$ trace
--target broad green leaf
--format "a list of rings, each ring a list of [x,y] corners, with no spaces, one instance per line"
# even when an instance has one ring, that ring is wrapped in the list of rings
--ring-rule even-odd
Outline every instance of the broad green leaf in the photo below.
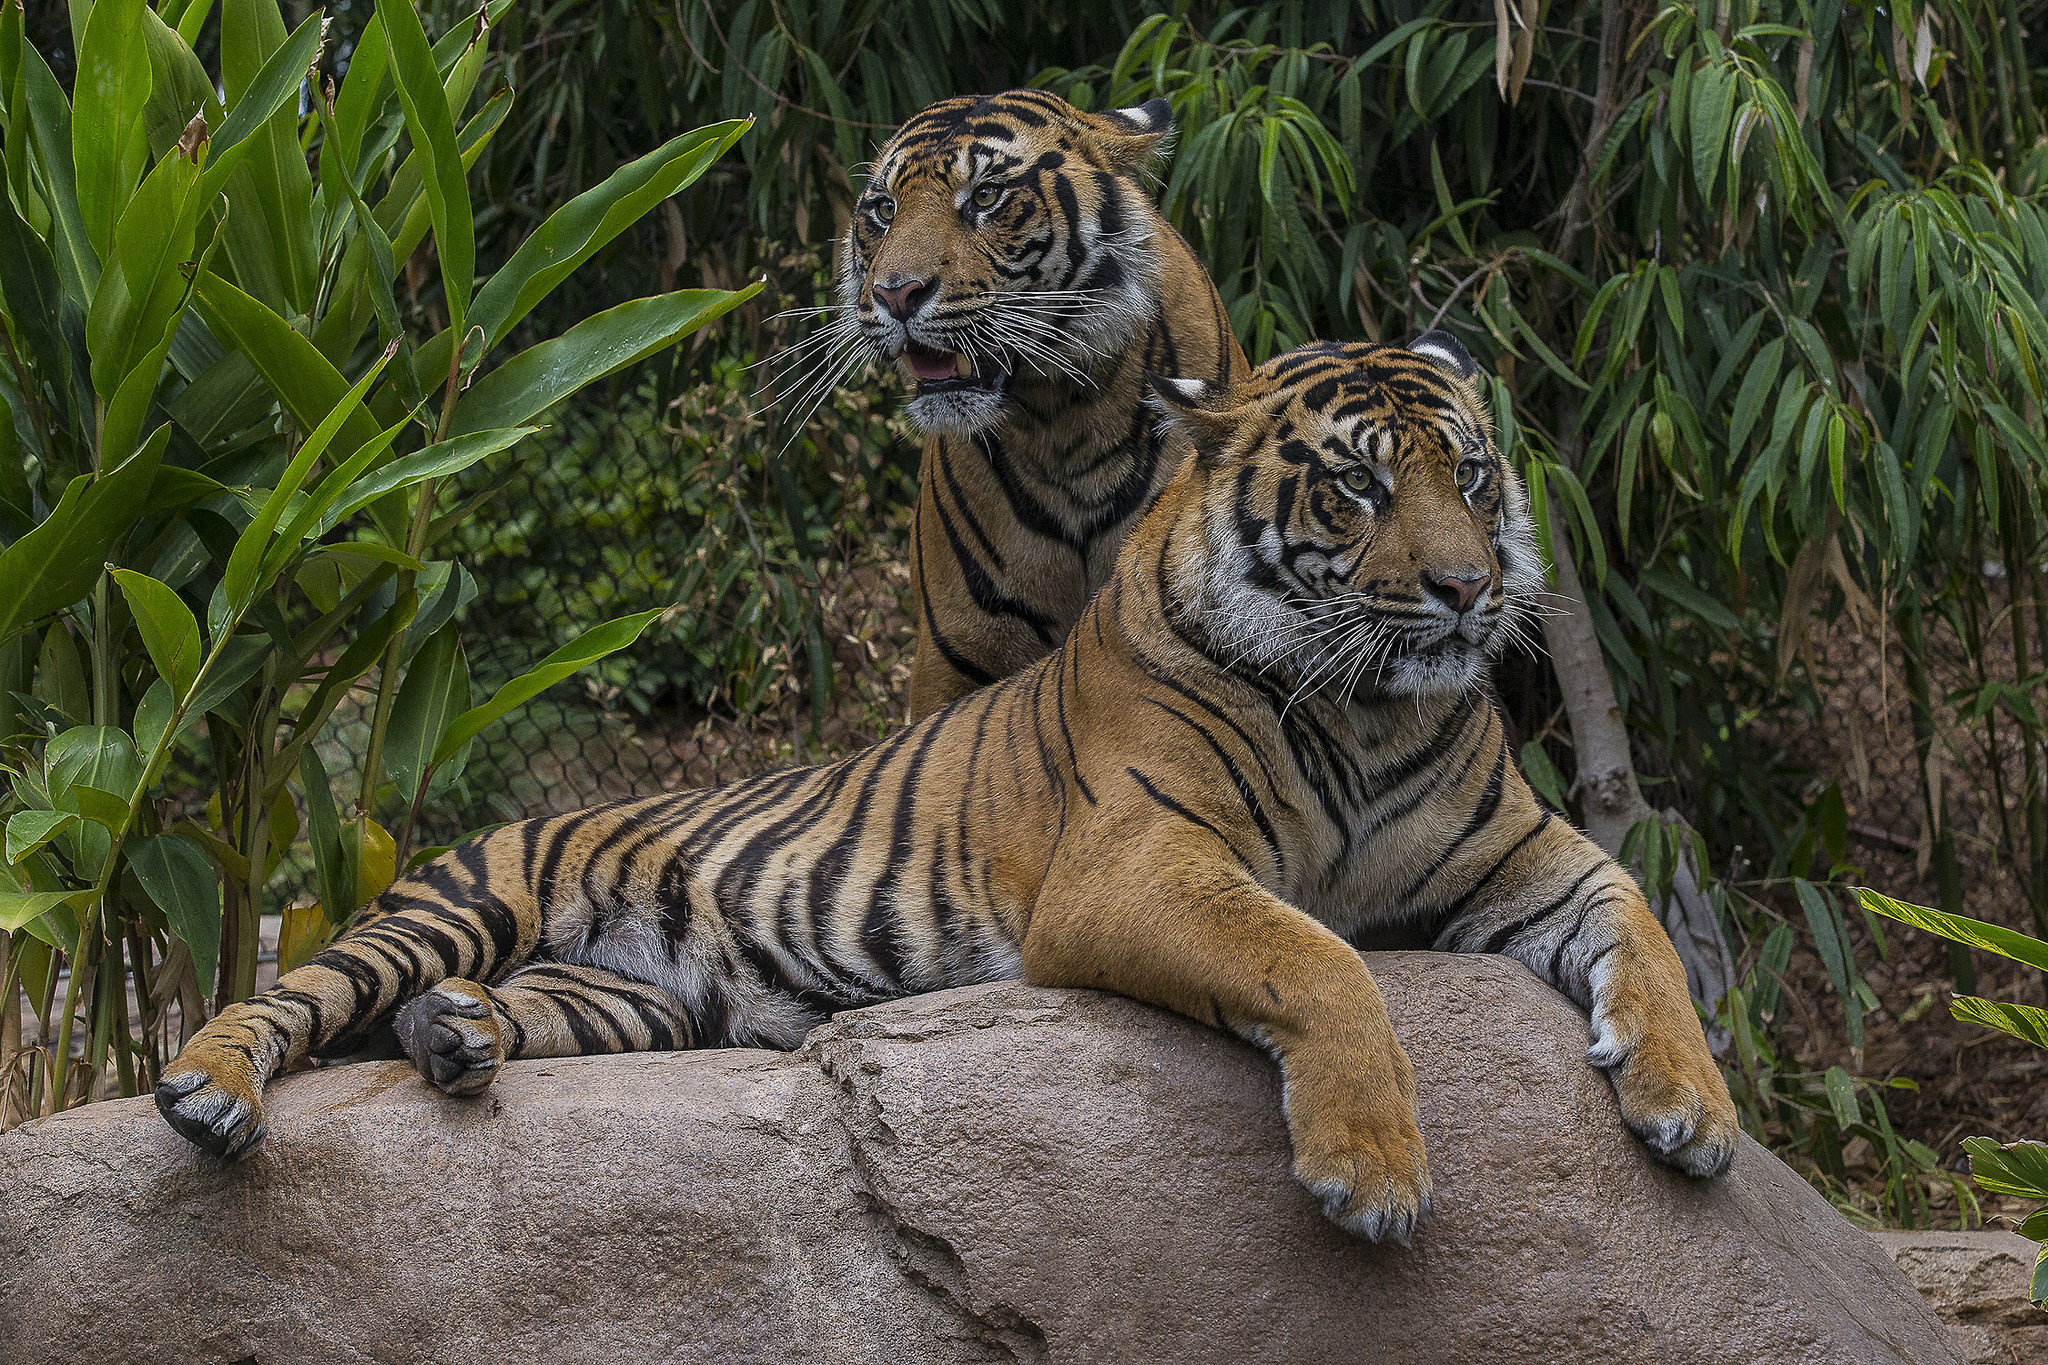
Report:
[[[470,326],[483,328],[485,352],[500,341],[570,273],[665,200],[694,182],[753,125],[743,118],[701,128],[671,140],[662,147],[618,169],[602,183],[566,203],[524,240],[508,262],[478,291],[470,316]],[[421,364],[426,373],[444,372],[452,329],[421,350]]]
[[[143,9],[142,30],[152,75],[151,92],[144,111],[144,127],[151,154],[160,159],[172,152],[193,116],[203,117],[209,131],[221,128],[222,114],[217,91],[196,54],[157,11]]]
[[[80,817],[73,812],[46,810],[22,810],[7,820],[5,840],[6,856],[8,864],[19,864],[23,859],[77,822]]]
[[[0,192],[0,297],[6,301],[14,341],[32,368],[44,375],[63,376],[71,370],[71,355],[63,333],[64,296],[56,261],[47,247],[18,215],[10,197]]]
[[[33,929],[34,922],[52,910],[84,900],[90,900],[93,894],[89,889],[83,890],[24,893],[19,891],[0,889],[0,931],[11,932],[25,928]],[[76,947],[75,935],[72,941],[55,944],[68,952]]]
[[[1858,893],[1864,906],[1874,912],[1969,947],[1991,952],[2048,972],[2048,943],[2003,927],[1897,900],[1867,888],[1860,888]]]
[[[172,720],[176,705],[176,699],[168,682],[160,677],[151,684],[135,707],[132,729],[139,750],[146,758],[157,750]],[[152,772],[147,775],[152,781],[157,774]]]
[[[451,435],[516,426],[589,384],[653,354],[752,298],[764,286],[759,282],[734,292],[708,289],[686,290],[628,302],[581,321],[562,335],[528,348],[476,382],[458,403]]]
[[[244,353],[285,405],[302,431],[312,432],[341,403],[350,386],[340,372],[277,313],[217,275],[202,272],[197,281],[196,305],[215,336]],[[332,446],[339,459],[379,436],[378,425],[365,409],[352,408]]]
[[[92,588],[112,547],[126,532],[149,498],[158,464],[170,434],[168,423],[157,430],[138,453],[114,471],[97,477],[80,476],[71,482],[46,521],[0,553],[0,639],[11,638],[43,616],[79,600]]]
[[[120,382],[106,408],[101,437],[101,463],[112,464],[124,460],[137,445],[159,386],[164,362],[179,333],[180,322],[193,297],[194,289],[189,280],[169,309],[154,349],[142,357]],[[209,238],[192,273],[193,281],[205,274],[221,235],[217,229]],[[224,204],[216,224],[230,216]]]
[[[239,148],[244,140],[273,122],[298,96],[307,71],[321,49],[323,17],[317,10],[291,36],[270,52],[243,89],[231,92],[231,106],[213,133],[209,174],[226,178],[220,169],[223,157]]]
[[[145,0],[96,0],[79,45],[72,114],[72,158],[75,168],[78,211],[90,243],[103,260],[111,248],[114,227],[144,168],[148,147],[142,116],[150,94],[152,80],[142,20]]]
[[[198,677],[202,656],[202,645],[197,621],[188,607],[171,588],[143,574],[130,570],[117,568],[110,571],[128,603],[151,660],[179,698],[187,695]]]
[[[434,763],[446,761],[481,730],[517,706],[589,664],[631,645],[651,621],[663,613],[660,608],[605,623],[589,630],[550,654],[532,671],[503,685],[487,702],[460,715],[450,725],[433,754]]]
[[[186,726],[216,709],[251,679],[272,654],[275,647],[269,638],[261,634],[232,636],[219,655],[205,671],[195,694],[187,704]]]
[[[451,438],[389,463],[358,482],[349,483],[342,491],[341,500],[319,516],[310,533],[320,535],[364,507],[394,490],[457,472],[513,444],[540,427],[513,427],[473,432]]]
[[[401,800],[409,805],[419,796],[428,779],[438,745],[453,719],[469,709],[471,684],[468,664],[457,629],[449,624],[431,635],[413,658],[392,711],[386,741],[386,761]]]
[[[219,949],[222,907],[219,872],[197,843],[176,832],[128,840],[123,849],[145,891],[164,913],[172,934],[188,946],[202,992],[212,992]]]
[[[64,289],[82,310],[91,298],[100,272],[100,253],[93,246],[80,213],[73,149],[74,135],[71,105],[50,69],[32,44],[23,44],[24,92],[36,162],[51,219],[50,245]]]
[[[459,338],[466,334],[466,313],[474,288],[475,249],[474,224],[451,106],[419,20],[407,0],[377,5],[390,55],[391,71],[417,153],[423,158],[423,174],[452,332]]]
[[[232,612],[239,613],[252,595],[267,585],[257,572],[264,561],[271,534],[312,469],[347,421],[362,413],[362,400],[396,350],[395,344],[383,353],[323,418],[298,451],[273,490],[234,546],[222,582],[223,592]]]
[[[1950,1006],[1951,1014],[1959,1020],[2001,1030],[2041,1048],[2048,1048],[2048,1010],[2033,1006],[1988,1000],[1973,996],[1959,996],[1952,1000]]]
[[[317,46],[322,17],[318,12],[303,22],[296,41],[287,38],[276,0],[224,0],[221,31],[221,58],[228,111],[215,152],[230,200],[238,210],[223,228],[229,258],[242,289],[279,311],[297,316],[313,308],[317,268],[310,173],[298,135],[298,111],[294,102],[274,102],[280,80],[295,94]],[[249,119],[237,119],[243,104],[252,104]]]
[[[299,757],[299,773],[308,816],[306,828],[314,865],[315,884],[322,906],[337,906],[336,915],[346,913],[339,908],[353,905],[355,873],[345,860],[340,830],[340,819],[325,768],[314,747],[307,745]]]
[[[175,151],[158,162],[128,203],[114,231],[113,253],[107,260],[88,315],[87,330],[93,386],[103,399],[111,399],[124,379],[156,347],[183,301],[189,284],[177,267],[194,255],[196,231],[203,203],[199,190],[200,170],[196,163]]]

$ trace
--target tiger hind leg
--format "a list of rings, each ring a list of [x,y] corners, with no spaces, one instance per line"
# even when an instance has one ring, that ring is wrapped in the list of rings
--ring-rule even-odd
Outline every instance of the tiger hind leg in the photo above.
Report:
[[[261,1091],[271,1075],[308,1057],[351,1055],[387,1031],[396,1008],[447,977],[489,979],[530,954],[538,932],[523,826],[511,826],[465,845],[406,876],[371,903],[360,920],[304,965],[285,973],[272,989],[226,1007],[191,1039],[164,1073],[154,1095],[159,1111],[177,1132],[204,1150],[232,1159],[249,1154],[265,1135]]]
[[[447,979],[403,1006],[394,1022],[399,1039],[424,1079],[450,1095],[474,1095],[488,1088],[503,1061],[695,1047],[695,1032],[680,1002],[660,988],[599,967],[544,962],[526,967],[495,987],[464,979]]]

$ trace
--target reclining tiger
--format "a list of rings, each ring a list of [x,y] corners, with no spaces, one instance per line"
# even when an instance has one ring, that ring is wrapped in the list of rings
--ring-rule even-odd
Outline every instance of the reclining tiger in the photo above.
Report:
[[[915,387],[906,413],[924,434],[911,560],[918,633],[908,712],[913,721],[1054,651],[1112,568],[1124,534],[1185,457],[1185,442],[1162,434],[1145,401],[1145,373],[1229,382],[1248,368],[1207,271],[1155,206],[1142,178],[1172,133],[1168,101],[1089,114],[1042,90],[944,99],[908,120],[877,158],[842,243],[838,314],[813,342],[797,348],[799,403],[824,392],[864,358],[896,362]]]
[[[1115,991],[1241,1035],[1278,1060],[1296,1175],[1345,1229],[1404,1240],[1429,1211],[1430,1183],[1416,1118],[1414,1076],[1351,932],[1406,921],[1442,950],[1508,953],[1591,1012],[1590,1063],[1609,1072],[1624,1121],[1663,1160],[1699,1177],[1724,1170],[1735,1146],[1736,1114],[1688,997],[1680,960],[1629,874],[1536,800],[1512,759],[1484,677],[1540,581],[1524,489],[1492,443],[1469,356],[1434,331],[1408,346],[1316,345],[1272,359],[1228,391],[1199,380],[1156,380],[1160,405],[1197,451],[1128,537],[1114,573],[1057,653],[838,763],[517,823],[473,840],[400,880],[331,946],[250,1001],[228,1007],[193,1038],[155,1092],[165,1118],[196,1144],[235,1157],[264,1137],[260,1090],[270,1074],[305,1057],[348,1054],[391,1025],[423,1076],[449,1094],[478,1094],[508,1059],[719,1045],[795,1046],[830,1010],[1003,977]]]

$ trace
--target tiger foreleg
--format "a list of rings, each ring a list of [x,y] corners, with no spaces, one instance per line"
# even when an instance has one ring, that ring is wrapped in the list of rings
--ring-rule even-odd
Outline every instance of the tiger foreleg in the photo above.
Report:
[[[503,1061],[694,1047],[694,1035],[680,1001],[659,988],[599,967],[549,963],[526,968],[494,988],[466,979],[447,979],[402,1007],[394,1023],[398,1036],[422,1077],[448,1094],[471,1095],[486,1089]]]
[[[1523,962],[1550,984],[1588,1009],[1593,1033],[1587,1061],[1607,1072],[1616,1090],[1625,1123],[1661,1160],[1698,1177],[1720,1174],[1732,1160],[1738,1129],[1737,1114],[1687,989],[1683,966],[1666,932],[1629,873],[1560,821],[1548,821],[1537,837],[1526,840],[1489,878],[1472,905],[1446,923],[1436,943],[1443,949],[1505,953]]]
[[[1230,1031],[1264,1048],[1279,1063],[1283,1108],[1294,1154],[1293,1172],[1335,1223],[1357,1235],[1406,1241],[1431,1211],[1431,1185],[1418,1123],[1413,1069],[1396,1039],[1383,998],[1359,955],[1322,924],[1263,889],[1215,847],[1191,849],[1174,840],[1148,847],[1114,843],[1117,853],[1076,854],[1073,874],[1047,877],[1022,948],[1026,977],[1036,983],[1112,990]],[[1111,868],[1130,868],[1128,879],[1108,874]]]
[[[448,977],[489,978],[529,951],[538,931],[521,853],[521,836],[516,825],[463,846],[405,877],[371,903],[360,920],[305,964],[284,974],[274,988],[226,1007],[191,1039],[164,1073],[154,1094],[159,1110],[180,1135],[213,1153],[232,1158],[247,1154],[265,1135],[261,1090],[273,1074],[311,1056],[345,1055],[361,1048],[389,1024],[397,1006]]]

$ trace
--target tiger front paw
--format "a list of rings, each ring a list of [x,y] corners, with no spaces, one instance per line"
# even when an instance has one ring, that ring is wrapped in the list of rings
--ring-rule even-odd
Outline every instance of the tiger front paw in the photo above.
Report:
[[[1297,1179],[1321,1202],[1325,1215],[1347,1231],[1376,1242],[1388,1237],[1406,1246],[1415,1231],[1432,1213],[1431,1185],[1419,1130],[1410,1117],[1401,1116],[1377,1122],[1350,1124],[1341,1139],[1312,1147],[1297,1146],[1293,1170]]]
[[[1404,1245],[1432,1212],[1431,1184],[1421,1135],[1417,1124],[1413,1075],[1404,1054],[1390,1041],[1388,1057],[1363,1073],[1351,1067],[1340,1073],[1324,1072],[1321,1085],[1313,1075],[1290,1076],[1285,1101],[1295,1156],[1292,1172],[1321,1203],[1325,1215],[1347,1231],[1377,1242],[1387,1237]]]
[[[470,981],[450,978],[402,1007],[394,1022],[398,1037],[423,1078],[447,1094],[462,1096],[477,1095],[489,1086],[505,1058],[503,1033],[485,987]]]
[[[164,1119],[183,1137],[207,1151],[232,1161],[247,1155],[266,1135],[259,1081],[248,1058],[231,1050],[209,1046],[204,1038],[195,1038],[169,1067],[154,1091],[155,1102]]]
[[[1595,1042],[1587,1061],[1607,1071],[1619,1099],[1624,1122],[1662,1162],[1702,1179],[1723,1173],[1732,1162],[1739,1126],[1736,1109],[1696,1021],[1676,1020],[1664,1028],[1646,1028],[1634,1043],[1623,1042],[1623,1034],[1611,1023],[1596,1019]]]

